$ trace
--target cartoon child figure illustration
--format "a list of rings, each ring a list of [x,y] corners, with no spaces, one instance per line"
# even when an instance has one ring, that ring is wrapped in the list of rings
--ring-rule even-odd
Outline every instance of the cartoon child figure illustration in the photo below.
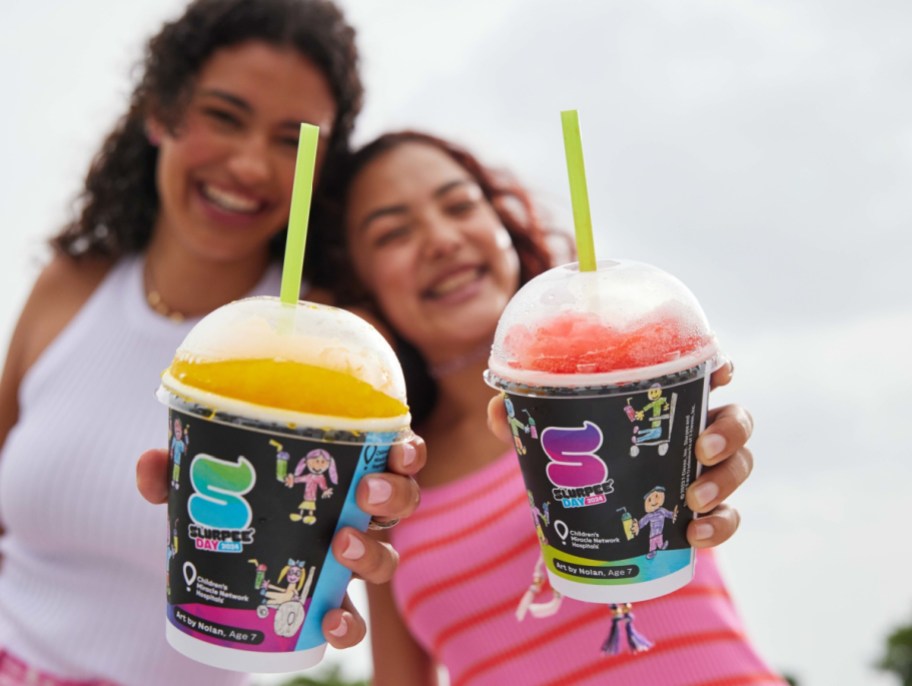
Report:
[[[331,484],[336,485],[338,481],[337,469],[334,459],[325,449],[314,449],[309,452],[298,463],[293,473],[286,476],[285,485],[290,488],[297,484],[304,483],[304,497],[298,508],[299,512],[288,515],[292,521],[300,521],[306,524],[314,524],[316,520],[315,512],[318,492],[322,492],[321,497],[325,499],[333,496],[333,489],[327,481],[327,471]]]
[[[516,415],[515,408],[510,397],[504,397],[504,403],[507,414],[507,420],[513,435],[514,444],[517,455],[525,455],[527,451],[520,437],[520,431],[529,434],[530,430],[529,426],[523,423]]]
[[[533,519],[537,535],[541,545],[549,545],[544,533],[543,526],[548,526],[550,522],[549,502],[545,502],[542,509],[539,509],[535,503],[533,493],[527,489],[528,500],[532,511]]]
[[[644,507],[646,514],[638,520],[634,520],[632,524],[634,537],[638,535],[641,529],[649,525],[649,550],[645,559],[653,559],[656,555],[657,551],[667,549],[668,541],[664,539],[663,532],[666,520],[671,519],[674,523],[678,515],[678,506],[676,505],[673,512],[663,507],[665,500],[665,487],[655,486],[644,497]]]
[[[287,564],[283,567],[279,574],[278,583],[282,584],[283,580],[287,579],[287,586],[276,585],[264,580],[262,588],[268,606],[277,607],[287,602],[299,599],[301,590],[306,580],[305,562],[289,559]],[[265,579],[265,569],[263,575]],[[260,571],[258,567],[258,576]]]
[[[640,453],[640,446],[656,446],[659,455],[665,455],[668,451],[674,417],[677,394],[671,393],[670,401],[662,394],[663,388],[658,384],[653,384],[647,391],[647,404],[637,411],[632,404],[634,398],[628,398],[626,405],[623,409],[629,421],[634,424],[631,439],[630,456],[635,457]],[[640,426],[635,423],[646,421],[649,426]]]
[[[293,636],[303,624],[305,613],[304,605],[315,573],[315,567],[312,567],[309,574],[305,571],[305,562],[289,558],[287,563],[280,572],[277,585],[270,582],[266,577],[267,566],[254,559],[248,561],[256,566],[255,586],[263,597],[263,601],[257,609],[257,616],[261,618],[267,617],[270,609],[276,610],[274,629],[277,635],[288,637]],[[280,585],[287,580],[287,586]]]
[[[641,410],[635,412],[635,417],[637,421],[643,421],[647,414],[651,415],[651,420],[649,428],[639,431],[635,437],[635,443],[642,443],[648,441],[661,439],[662,434],[661,423],[662,413],[669,411],[669,404],[666,398],[662,394],[662,387],[658,384],[653,384],[647,392],[647,397],[650,402],[645,405]]]
[[[172,488],[179,489],[179,484],[180,466],[183,455],[189,449],[189,425],[183,426],[180,418],[175,418],[173,422],[173,427],[170,445],[170,456],[173,466],[172,471],[171,482]]]
[[[172,530],[169,534],[166,550],[166,595],[170,597],[171,593],[170,582],[170,564],[173,557],[177,554],[179,542],[178,535],[178,525],[179,519],[175,519],[174,525]]]

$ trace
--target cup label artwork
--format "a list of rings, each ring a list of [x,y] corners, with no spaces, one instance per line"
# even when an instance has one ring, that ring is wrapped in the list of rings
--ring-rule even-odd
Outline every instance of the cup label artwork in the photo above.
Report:
[[[686,540],[686,529],[694,514],[685,503],[686,489],[698,475],[693,443],[705,423],[705,376],[681,382],[641,384],[631,391],[612,389],[611,394],[595,398],[540,397],[507,393],[504,400],[515,449],[523,474],[535,528],[550,571],[577,582],[599,585],[631,584],[661,578],[690,565],[693,552]]]
[[[348,573],[328,553],[337,526],[366,516],[354,503],[353,487],[365,472],[384,470],[389,446],[376,444],[328,443],[305,438],[282,436],[216,423],[171,408],[169,416],[169,526],[166,585],[169,621],[177,628],[201,640],[223,646],[254,651],[282,652],[306,649],[325,642],[319,624],[323,612],[311,613],[321,588],[344,588]]]

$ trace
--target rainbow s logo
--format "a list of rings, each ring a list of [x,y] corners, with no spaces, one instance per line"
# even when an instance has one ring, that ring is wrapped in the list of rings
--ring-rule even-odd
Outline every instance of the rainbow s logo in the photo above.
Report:
[[[566,508],[582,507],[604,503],[607,495],[614,492],[614,480],[608,477],[608,468],[604,461],[595,454],[601,447],[603,440],[601,429],[594,423],[586,421],[579,427],[548,427],[541,433],[541,445],[549,460],[545,470],[549,480],[555,487],[551,494]]]
[[[255,529],[249,528],[253,515],[251,506],[243,496],[252,489],[256,481],[256,473],[251,463],[241,455],[236,462],[223,460],[201,452],[193,458],[190,467],[190,479],[194,492],[188,499],[188,512],[193,523],[188,526],[188,534],[195,542],[195,548],[219,552],[242,552],[244,545],[253,542]]]

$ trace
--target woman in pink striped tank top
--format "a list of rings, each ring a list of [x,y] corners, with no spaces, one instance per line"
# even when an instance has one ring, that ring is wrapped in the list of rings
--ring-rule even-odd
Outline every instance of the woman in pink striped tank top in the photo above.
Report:
[[[428,464],[418,477],[423,500],[416,514],[387,533],[402,557],[391,585],[368,588],[376,686],[517,684],[711,686],[784,683],[761,659],[749,643],[709,548],[730,537],[738,525],[738,514],[722,502],[749,474],[753,460],[745,445],[753,427],[749,413],[735,405],[715,409],[697,445],[698,459],[707,467],[687,492],[687,506],[704,516],[689,525],[688,540],[699,549],[696,579],[678,592],[636,605],[636,625],[656,644],[648,653],[607,655],[601,651],[613,621],[610,607],[567,600],[550,617],[517,619],[517,607],[526,592],[540,549],[509,431],[504,436],[502,403],[491,403],[494,432],[486,430],[486,408],[492,393],[482,379],[493,334],[503,307],[521,284],[554,263],[545,232],[526,193],[509,177],[491,172],[465,151],[430,135],[407,132],[386,135],[358,151],[332,190],[344,211],[346,245],[337,251],[348,256],[360,284],[347,284],[351,304],[391,332],[409,376],[409,396],[418,429],[428,443]],[[728,363],[713,376],[714,385],[729,383],[732,367]],[[543,598],[551,593],[544,581]]]

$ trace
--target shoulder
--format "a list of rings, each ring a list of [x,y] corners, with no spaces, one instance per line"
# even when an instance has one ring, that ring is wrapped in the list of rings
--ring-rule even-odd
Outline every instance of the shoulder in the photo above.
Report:
[[[19,410],[18,401],[19,386],[26,373],[38,358],[80,309],[113,265],[113,260],[87,259],[78,262],[69,257],[57,256],[45,267],[34,284],[12,333],[0,382],[0,446],[5,440],[8,432],[18,419]]]
[[[80,310],[113,266],[115,260],[98,258],[84,258],[77,260],[71,257],[57,255],[40,273],[24,306],[14,334],[18,347],[18,369],[20,378]]]

